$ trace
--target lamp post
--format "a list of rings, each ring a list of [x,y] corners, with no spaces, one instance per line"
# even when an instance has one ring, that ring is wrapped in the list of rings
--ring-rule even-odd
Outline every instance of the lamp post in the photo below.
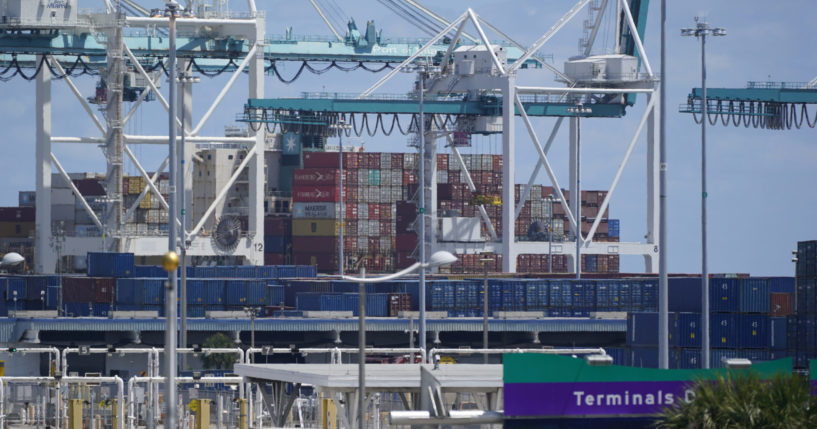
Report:
[[[402,69],[406,72],[418,72],[418,81],[419,115],[418,122],[419,144],[419,174],[418,217],[420,221],[419,232],[419,260],[420,265],[419,278],[419,331],[420,349],[426,350],[426,286],[425,277],[426,273],[425,264],[426,243],[425,182],[425,131],[424,98],[425,81],[429,72],[438,72],[440,68],[424,62],[411,64]],[[427,357],[423,355],[423,363]]]
[[[339,252],[338,263],[338,272],[341,276],[345,274],[344,241],[344,218],[345,214],[344,203],[345,200],[343,186],[344,185],[343,176],[344,171],[343,166],[343,135],[345,131],[351,128],[351,125],[345,123],[345,121],[341,119],[335,124],[330,124],[330,129],[336,130],[338,132],[339,142],[339,199],[339,239],[338,248]]]
[[[414,272],[420,269],[437,267],[450,264],[458,260],[455,256],[446,251],[437,251],[429,257],[429,262],[425,263],[418,262],[403,270],[393,274],[378,277],[366,278],[364,269],[361,268],[361,277],[355,277],[343,275],[342,279],[359,283],[359,305],[358,309],[359,329],[359,336],[358,343],[359,348],[358,377],[358,423],[357,427],[364,427],[366,414],[365,387],[365,366],[366,356],[365,343],[366,339],[365,330],[365,283],[379,283],[396,279]],[[421,353],[425,354],[425,350],[421,345]]]
[[[169,153],[170,193],[168,224],[168,251],[163,260],[163,267],[168,273],[168,281],[165,299],[165,318],[166,322],[165,337],[165,360],[167,375],[165,383],[165,397],[166,415],[164,427],[168,429],[176,429],[177,421],[177,402],[175,377],[177,369],[177,323],[176,319],[177,299],[177,268],[179,264],[179,257],[176,252],[177,244],[177,203],[176,187],[177,181],[177,152],[176,137],[177,133],[176,116],[176,79],[177,75],[176,56],[176,16],[181,7],[176,1],[170,0],[166,2],[165,14],[169,19],[169,92],[168,96],[169,112]]]
[[[722,28],[711,28],[707,22],[699,22],[696,16],[696,28],[685,28],[681,30],[682,36],[693,36],[701,39],[701,70],[702,92],[701,106],[702,110],[701,131],[701,191],[702,203],[701,207],[702,261],[702,320],[701,324],[702,330],[702,367],[707,370],[710,366],[710,355],[709,332],[710,328],[709,317],[709,283],[707,241],[707,196],[706,153],[706,125],[708,113],[708,108],[706,86],[706,64],[705,59],[706,37],[710,35],[715,36],[726,36],[726,30]]]

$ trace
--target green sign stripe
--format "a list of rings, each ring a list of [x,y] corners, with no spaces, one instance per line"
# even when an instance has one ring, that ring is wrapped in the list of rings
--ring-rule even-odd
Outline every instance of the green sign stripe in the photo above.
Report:
[[[707,370],[689,369],[667,370],[618,366],[601,367],[588,365],[583,359],[557,355],[533,354],[505,354],[503,358],[504,366],[503,383],[595,382],[654,381],[688,381],[700,379],[713,379],[722,374],[726,374],[727,369],[723,368]],[[791,373],[792,359],[787,358],[774,361],[754,363],[750,370],[762,378],[770,378],[779,373]],[[817,365],[817,361],[812,361],[812,366]]]

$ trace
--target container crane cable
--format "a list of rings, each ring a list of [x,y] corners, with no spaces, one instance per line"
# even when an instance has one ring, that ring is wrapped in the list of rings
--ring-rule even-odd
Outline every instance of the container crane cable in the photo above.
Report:
[[[282,133],[291,132],[315,135],[333,136],[342,131],[347,138],[353,136],[360,137],[366,135],[373,137],[380,131],[383,135],[388,136],[392,135],[396,129],[401,135],[407,135],[418,132],[419,115],[412,114],[408,125],[405,129],[399,114],[380,113],[374,114],[375,118],[371,119],[369,113],[347,113],[309,114],[294,114],[277,112],[272,109],[255,109],[261,111],[258,116],[251,115],[247,109],[244,113],[250,128],[255,132],[259,131],[264,123],[267,131],[272,134],[278,131]],[[450,115],[433,115],[433,119],[429,119],[426,126],[426,131],[430,131],[432,120],[439,130],[449,126],[456,127],[457,117]],[[350,126],[346,129],[341,131],[333,131],[331,126],[338,123],[341,119]],[[391,115],[391,121],[388,120],[387,115]]]
[[[77,56],[76,60],[69,66],[64,68],[64,73],[58,72],[51,64],[47,57],[43,57],[39,62],[34,72],[30,74],[26,74],[23,70],[25,68],[31,68],[20,64],[16,55],[12,55],[12,60],[4,69],[0,71],[0,81],[5,82],[9,81],[15,77],[19,76],[28,81],[34,80],[42,70],[43,66],[47,67],[53,78],[58,79],[62,79],[66,77],[72,77],[84,75],[96,76],[99,75],[99,71],[92,68],[83,60],[81,56]]]
[[[412,11],[410,7],[404,6],[393,0],[377,0],[382,4],[391,10],[396,14],[430,36],[434,36],[444,28],[437,25],[438,24],[425,17],[419,15]]]
[[[388,61],[382,66],[378,68],[372,68],[366,65],[362,60],[351,66],[341,66],[338,62],[333,60],[325,68],[315,68],[307,61],[303,61],[295,74],[288,78],[283,77],[280,72],[275,60],[270,60],[270,65],[265,68],[266,73],[273,75],[279,79],[282,83],[289,84],[298,79],[305,69],[311,73],[320,75],[329,71],[334,68],[346,72],[354,71],[360,69],[374,73],[380,72],[384,70],[394,68]]]
[[[712,125],[717,125],[719,118],[722,125],[727,126],[731,123],[735,128],[740,126],[774,130],[800,129],[804,122],[810,128],[817,128],[817,110],[813,121],[810,117],[806,103],[785,103],[740,100],[742,101],[730,100],[724,109],[724,100],[718,100],[713,106],[711,102],[707,104],[707,122]],[[688,109],[692,113],[695,123],[700,124],[703,119],[695,110],[691,99],[688,103]],[[800,108],[798,113],[798,104]]]

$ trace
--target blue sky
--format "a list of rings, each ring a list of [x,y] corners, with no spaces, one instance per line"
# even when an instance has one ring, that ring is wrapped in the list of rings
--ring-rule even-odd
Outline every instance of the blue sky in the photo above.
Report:
[[[817,75],[817,57],[807,52],[817,43],[817,29],[810,20],[817,14],[817,2],[790,1],[780,8],[761,1],[721,2],[689,0],[669,3],[668,34],[668,93],[669,267],[671,272],[700,272],[700,128],[690,116],[677,111],[692,87],[700,86],[699,43],[693,38],[681,38],[679,28],[693,26],[696,15],[728,30],[728,36],[711,40],[707,47],[709,87],[743,87],[748,80],[809,81]],[[748,272],[758,275],[792,275],[791,251],[798,240],[817,239],[813,215],[817,206],[812,184],[817,183],[815,130],[773,131],[717,126],[708,128],[710,272]],[[0,169],[6,173],[5,183],[0,189],[0,205],[17,205],[17,191],[34,189],[34,85],[19,78],[0,84],[0,124],[2,128]],[[534,41],[573,5],[572,1],[476,1],[422,2],[450,20],[469,8],[526,46]],[[583,121],[583,186],[587,189],[607,189],[646,104],[643,96],[624,118]],[[645,143],[642,137],[611,203],[611,217],[621,219],[622,241],[639,241],[645,232]],[[334,71],[318,76],[307,74],[289,86],[270,76],[266,80],[266,97],[285,97],[311,90],[361,92],[380,77],[371,73]],[[329,31],[306,0],[298,1],[257,1],[267,14],[267,34],[282,34],[291,25],[296,35],[330,35]],[[375,0],[340,1],[345,16],[354,17],[360,27],[373,18],[386,38],[425,36]],[[65,84],[54,81],[53,135],[97,135]],[[90,145],[55,145],[55,153],[68,171],[104,171],[104,160],[99,149]],[[553,55],[556,67],[577,53],[584,11],[543,47],[542,52]],[[241,79],[201,134],[220,135],[246,102],[245,78]],[[126,133],[166,134],[166,116],[155,101],[127,126]],[[659,70],[659,0],[651,1],[645,45],[655,72]],[[526,181],[533,167],[532,148],[520,122],[517,126],[517,183]],[[201,115],[229,77],[205,78],[196,88],[195,115]],[[566,184],[567,134],[560,132],[550,156],[561,182]],[[406,137],[375,137],[364,140],[368,151],[406,151]],[[520,71],[519,83],[548,86],[555,84],[548,71]],[[133,151],[153,170],[167,148],[134,146]],[[476,139],[472,151],[501,153],[499,137]],[[411,76],[399,74],[381,92],[407,92]],[[622,271],[643,271],[643,264],[639,257],[622,258]],[[546,137],[556,119],[539,119],[534,122],[541,139]],[[87,97],[93,93],[94,79],[78,77],[75,81]],[[612,22],[608,22],[598,40],[604,47],[611,44]],[[80,0],[80,7],[99,7],[100,1]],[[283,74],[295,73],[295,64],[283,67]],[[142,1],[146,7],[159,7],[160,1]],[[237,10],[245,3],[233,1]],[[548,184],[543,173],[538,182]],[[136,174],[130,165],[125,172]]]

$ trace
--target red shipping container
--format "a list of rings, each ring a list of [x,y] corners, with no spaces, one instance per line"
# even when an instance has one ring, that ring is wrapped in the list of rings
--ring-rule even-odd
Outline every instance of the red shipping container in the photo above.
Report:
[[[293,202],[339,202],[337,187],[327,186],[293,186]],[[350,198],[349,201],[353,201]]]
[[[791,293],[770,293],[770,315],[773,317],[784,317],[793,314],[793,298]]]
[[[418,238],[416,234],[412,233],[398,233],[395,240],[395,247],[398,252],[411,252],[417,247],[418,243]]]
[[[292,236],[292,250],[293,254],[314,254],[337,253],[339,249],[338,237],[305,236],[304,236]]]
[[[350,203],[345,206],[346,208],[345,215],[346,219],[355,219],[359,218],[359,215],[358,206],[359,205]]]
[[[404,170],[403,173],[403,180],[402,185],[416,184],[418,183],[418,179],[416,174],[412,171],[408,170]]]
[[[385,236],[387,237],[392,235],[391,228],[391,223],[382,221],[380,223],[379,235],[381,236]]]
[[[264,235],[275,236],[291,236],[291,218],[289,217],[269,216],[264,218]]]
[[[344,236],[344,249],[345,253],[347,251],[352,252],[357,251],[358,245],[358,241],[356,236]]]
[[[380,204],[373,203],[369,203],[371,204],[368,204],[368,219],[373,220],[379,220],[380,218]]]
[[[358,226],[358,219],[344,219],[344,236],[357,236]]]
[[[286,265],[286,260],[285,255],[280,253],[264,253],[264,265]]]
[[[338,184],[340,175],[337,168],[306,168],[302,169],[297,169],[293,171],[293,186],[314,185],[325,185],[329,186]]]
[[[391,156],[391,168],[399,170],[403,168],[403,154],[401,153],[392,153]]]
[[[93,292],[94,278],[82,277],[62,277],[64,302],[78,302],[83,303],[92,302],[94,293]]]
[[[92,302],[101,303],[113,303],[115,294],[115,278],[95,278],[94,281],[92,291]]]
[[[381,203],[380,206],[380,219],[386,221],[391,221],[392,219],[392,207],[393,207],[391,203]]]
[[[0,207],[0,221],[5,222],[35,222],[35,207]]]
[[[395,259],[396,263],[396,267],[394,268],[401,269],[406,268],[410,266],[416,262],[416,258],[412,257],[411,252],[398,252]]]
[[[412,307],[411,295],[404,293],[393,293],[388,295],[389,311],[389,316],[394,317],[398,316],[400,312],[405,311],[410,311]]]
[[[304,152],[303,157],[303,162],[304,168],[337,168],[339,164],[339,152]]]
[[[345,187],[344,192],[344,196],[345,196],[344,200],[347,202],[355,202],[359,200],[359,187],[355,186],[348,186],[350,187]]]
[[[355,169],[359,168],[359,154],[354,152],[343,152],[343,164],[344,168],[349,169]]]
[[[437,170],[448,170],[449,168],[449,155],[447,154],[437,154]]]
[[[366,168],[374,169],[378,169],[380,168],[380,164],[381,154],[379,153],[370,153],[366,154],[368,159],[367,162],[367,166]]]

